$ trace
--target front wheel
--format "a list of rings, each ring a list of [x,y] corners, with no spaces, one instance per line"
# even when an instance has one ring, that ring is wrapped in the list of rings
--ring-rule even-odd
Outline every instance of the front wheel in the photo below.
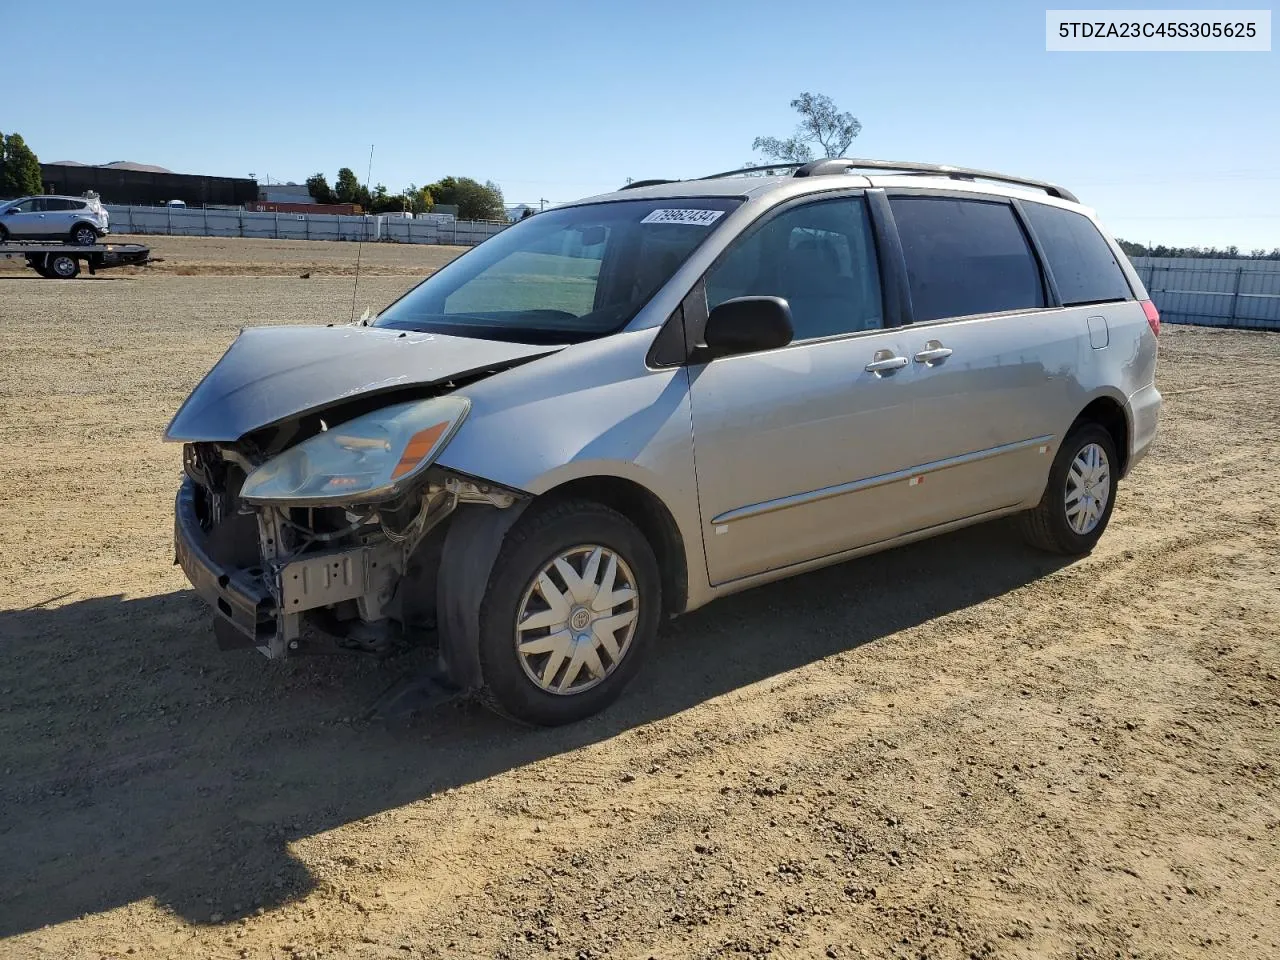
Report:
[[[1114,505],[1119,462],[1113,438],[1106,429],[1095,423],[1085,423],[1069,433],[1055,457],[1046,489],[1038,506],[1020,516],[1022,535],[1032,545],[1047,551],[1069,555],[1087,554],[1092,550],[1108,524]]]
[[[550,726],[572,722],[596,713],[615,700],[635,673],[658,628],[662,606],[661,582],[655,555],[642,533],[622,515],[596,502],[569,499],[526,514],[507,535],[492,573],[480,611],[480,657],[483,681],[481,699],[497,712],[527,723]]]
[[[82,223],[75,226],[69,234],[68,243],[79,246],[92,246],[96,244],[98,239],[98,233],[91,225]]]

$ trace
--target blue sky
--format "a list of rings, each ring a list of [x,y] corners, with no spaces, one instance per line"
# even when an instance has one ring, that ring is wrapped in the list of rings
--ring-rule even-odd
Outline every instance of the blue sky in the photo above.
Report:
[[[1045,3],[839,3],[557,2],[415,3],[131,3],[72,5],[57,33],[90,41],[44,43],[48,21],[39,2],[5,5],[6,74],[32,79],[0,109],[0,131],[21,131],[43,160],[139,161],[183,172],[293,180],[350,165],[363,178],[373,143],[373,179],[395,190],[453,173],[498,181],[509,202],[564,201],[614,188],[627,178],[695,176],[735,166],[749,158],[755,135],[789,135],[796,122],[788,102],[802,90],[825,93],[863,122],[851,155],[932,161],[1002,170],[1063,183],[1096,209],[1115,233],[1130,240],[1198,244],[1280,247],[1280,54],[1272,53],[1049,53],[1044,50]]]

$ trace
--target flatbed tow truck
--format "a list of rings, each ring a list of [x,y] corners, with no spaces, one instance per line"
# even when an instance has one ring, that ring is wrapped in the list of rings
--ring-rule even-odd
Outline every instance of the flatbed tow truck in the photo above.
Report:
[[[8,241],[0,243],[0,261],[25,260],[26,264],[43,277],[50,279],[72,279],[80,274],[82,262],[91,275],[99,270],[122,266],[139,266],[158,261],[162,258],[151,258],[149,246],[138,244],[101,243],[89,245]]]

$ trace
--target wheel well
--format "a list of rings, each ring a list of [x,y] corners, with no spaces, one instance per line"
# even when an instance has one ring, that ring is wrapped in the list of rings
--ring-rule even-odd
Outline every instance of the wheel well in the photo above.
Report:
[[[1099,397],[1087,405],[1072,424],[1072,430],[1083,423],[1090,422],[1099,424],[1111,434],[1120,461],[1118,474],[1123,477],[1127,470],[1129,455],[1129,425],[1123,408],[1115,399],[1108,397]]]
[[[94,230],[96,236],[98,232],[98,228],[93,224],[87,221],[77,221],[71,226],[69,233],[74,233],[81,227],[88,227]]]
[[[683,612],[687,603],[688,581],[685,547],[678,527],[666,506],[656,495],[638,483],[618,477],[596,476],[570,481],[543,494],[539,499],[575,497],[589,499],[615,510],[636,525],[653,549],[661,572],[664,614],[670,616]]]

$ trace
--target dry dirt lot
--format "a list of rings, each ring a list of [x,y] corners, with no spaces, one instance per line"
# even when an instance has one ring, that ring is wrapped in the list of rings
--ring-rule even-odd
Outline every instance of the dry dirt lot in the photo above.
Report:
[[[380,242],[359,244],[352,242],[151,236],[111,234],[110,243],[141,243],[150,247],[152,256],[161,260],[145,269],[119,268],[105,272],[99,277],[212,276],[296,276],[309,272],[314,275],[353,276],[359,258],[361,276],[396,276],[421,278],[446,263],[465,248],[429,245],[410,245]],[[24,267],[0,263],[0,277],[13,273],[35,276]]]
[[[0,957],[16,957],[889,957],[1274,957],[1280,955],[1280,527],[1280,336],[1174,327],[1163,331],[1160,380],[1168,401],[1158,448],[1123,485],[1111,528],[1092,557],[1065,565],[1024,548],[1006,523],[992,524],[743,594],[669,624],[643,676],[613,710],[571,729],[519,729],[465,703],[392,724],[352,719],[420,661],[315,660],[272,665],[254,653],[219,654],[203,611],[172,564],[170,514],[180,452],[158,441],[167,417],[244,324],[345,319],[350,310],[350,278],[292,276],[309,265],[337,271],[352,245],[159,241],[168,272],[59,283],[0,274]],[[368,245],[360,306],[387,301],[449,251]]]

